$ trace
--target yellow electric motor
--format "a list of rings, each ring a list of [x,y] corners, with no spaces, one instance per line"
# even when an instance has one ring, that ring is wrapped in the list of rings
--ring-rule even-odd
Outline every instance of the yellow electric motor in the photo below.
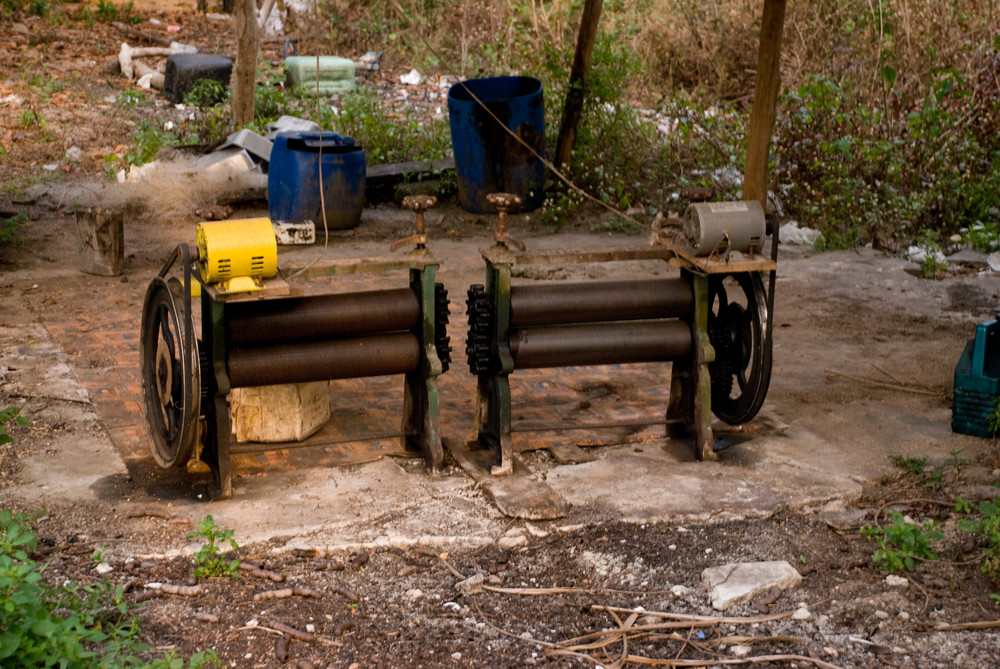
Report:
[[[198,223],[197,232],[198,262],[202,279],[207,283],[221,283],[238,277],[271,278],[277,274],[277,244],[272,224],[268,218],[249,219]]]

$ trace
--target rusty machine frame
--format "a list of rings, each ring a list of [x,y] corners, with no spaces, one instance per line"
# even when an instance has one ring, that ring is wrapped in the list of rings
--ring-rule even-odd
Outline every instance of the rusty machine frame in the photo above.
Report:
[[[202,443],[200,458],[212,469],[216,499],[232,496],[231,447],[231,422],[227,396],[232,388],[403,373],[405,378],[401,442],[405,449],[421,453],[432,472],[442,467],[443,457],[439,427],[439,394],[437,377],[448,369],[450,358],[447,291],[434,278],[440,263],[428,250],[422,212],[433,203],[433,198],[414,196],[406,204],[416,211],[416,234],[392,244],[391,252],[411,244],[415,247],[409,253],[368,258],[328,260],[301,269],[303,278],[330,277],[401,270],[409,272],[408,286],[395,289],[348,293],[317,292],[276,279],[253,293],[227,293],[192,271],[195,261],[186,243],[177,247],[148,287],[144,301],[140,345],[146,413],[157,463],[164,468],[185,465]],[[195,282],[200,286],[201,335],[198,339],[191,297]],[[167,276],[178,263],[181,277]],[[275,450],[287,445],[271,444]]]

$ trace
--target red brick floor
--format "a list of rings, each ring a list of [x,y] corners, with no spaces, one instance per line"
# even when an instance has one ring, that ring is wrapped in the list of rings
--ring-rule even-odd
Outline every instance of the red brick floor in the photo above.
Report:
[[[52,339],[62,348],[127,467],[134,472],[154,469],[147,426],[144,416],[139,355],[140,318],[145,283],[85,276],[80,279],[91,292],[85,310],[64,304],[67,299],[59,289],[32,295],[33,303]],[[663,434],[663,426],[540,431],[536,429],[518,432],[518,428],[557,423],[596,424],[627,421],[633,424],[662,420],[669,386],[669,365],[651,364],[519,371],[511,375],[516,450],[540,449],[555,444],[596,445],[646,440]],[[334,381],[330,391],[334,418],[317,436],[326,443],[313,445],[317,438],[297,448],[274,450],[259,444],[234,445],[233,469],[235,477],[314,467],[356,464],[388,455],[403,455],[398,436],[402,398],[402,376]],[[451,333],[454,359],[452,369],[440,379],[443,436],[461,439],[470,437],[475,397],[475,379],[467,370],[464,353],[464,305],[452,303]],[[384,279],[373,275],[366,281],[351,277],[350,289],[376,289]],[[452,290],[453,301],[465,291]]]

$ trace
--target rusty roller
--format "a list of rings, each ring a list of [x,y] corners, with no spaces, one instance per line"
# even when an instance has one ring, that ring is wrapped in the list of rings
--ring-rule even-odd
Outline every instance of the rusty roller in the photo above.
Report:
[[[593,282],[581,285],[565,285],[512,286],[510,296],[510,325],[514,327],[631,320],[689,317],[693,309],[693,295],[690,284],[682,278]]]
[[[232,350],[227,357],[227,366],[232,387],[256,386],[335,379],[354,378],[406,373],[417,370],[420,362],[420,346],[416,337],[409,333],[389,333],[364,337],[315,342],[301,342],[294,345],[281,344]]]
[[[517,369],[671,361],[690,356],[692,349],[691,330],[687,323],[679,320],[620,322],[516,329],[511,331],[509,338],[510,352]]]
[[[244,347],[294,342],[326,340],[370,334],[412,330],[420,322],[420,307],[417,297],[411,289],[402,288],[392,290],[372,291],[232,304],[227,310],[226,333],[227,346]]]

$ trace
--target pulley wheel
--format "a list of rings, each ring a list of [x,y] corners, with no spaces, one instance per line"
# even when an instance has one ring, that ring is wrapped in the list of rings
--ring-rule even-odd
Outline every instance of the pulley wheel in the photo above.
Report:
[[[713,413],[724,422],[735,425],[747,422],[757,414],[763,403],[769,386],[772,363],[771,339],[767,337],[768,309],[763,283],[758,273],[747,272],[711,276],[709,280],[708,300],[709,304],[708,323],[709,339],[715,351],[715,361],[709,365],[712,387],[711,405]]]
[[[184,287],[178,279],[171,277],[168,281],[156,276],[147,289],[143,306],[140,347],[146,415],[154,445],[152,454],[160,467],[184,466],[190,458],[198,439],[201,392],[199,355],[191,315],[185,312]],[[190,337],[187,327],[191,323]]]

